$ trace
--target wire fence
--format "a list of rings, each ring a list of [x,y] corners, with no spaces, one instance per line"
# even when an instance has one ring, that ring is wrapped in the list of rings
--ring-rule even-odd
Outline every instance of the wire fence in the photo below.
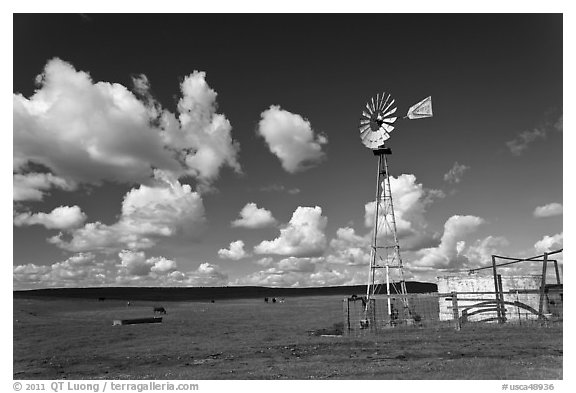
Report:
[[[368,300],[364,297],[353,296],[343,300],[343,334],[351,336],[368,335],[386,331],[386,329],[398,327],[416,327],[449,326],[460,329],[471,323],[526,324],[539,325],[563,321],[563,292],[561,286],[550,285],[543,293],[539,290],[520,290],[504,292],[463,292],[393,295],[377,295]]]

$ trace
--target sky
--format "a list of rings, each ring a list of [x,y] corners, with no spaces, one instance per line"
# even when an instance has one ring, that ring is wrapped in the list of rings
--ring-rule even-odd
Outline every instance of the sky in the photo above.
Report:
[[[104,286],[197,286],[252,285],[291,287],[363,284],[367,281],[377,157],[360,142],[358,123],[366,101],[382,91],[394,96],[400,116],[425,97],[432,96],[433,118],[399,121],[387,144],[393,152],[388,158],[399,238],[406,279],[433,282],[439,277],[490,264],[492,254],[526,258],[563,247],[563,17],[559,14],[194,14],[14,14],[13,25],[13,289]],[[539,265],[525,264],[514,273],[539,274]]]

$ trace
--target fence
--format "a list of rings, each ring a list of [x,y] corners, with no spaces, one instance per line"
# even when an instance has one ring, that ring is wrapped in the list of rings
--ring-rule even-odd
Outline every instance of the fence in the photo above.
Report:
[[[471,322],[512,323],[524,324],[531,323],[542,324],[552,322],[563,322],[563,292],[562,285],[547,285],[542,292],[540,289],[491,292],[461,292],[395,295],[377,295],[368,301],[363,297],[354,297],[343,299],[344,334],[355,336],[382,332],[390,328],[405,326],[421,327],[447,325],[459,329]]]

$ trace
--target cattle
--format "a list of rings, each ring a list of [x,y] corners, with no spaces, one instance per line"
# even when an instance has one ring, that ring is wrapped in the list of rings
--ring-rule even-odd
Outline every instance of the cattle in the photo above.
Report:
[[[98,301],[105,301],[106,298],[104,297],[100,297],[99,296]]]
[[[265,297],[264,300],[267,304],[269,302],[269,298],[267,297]]]
[[[157,307],[154,307],[153,311],[155,312],[153,313],[165,314],[167,313],[164,307],[160,306],[156,306]]]
[[[276,303],[277,299],[276,301],[276,298],[272,298],[272,302],[275,303]]]

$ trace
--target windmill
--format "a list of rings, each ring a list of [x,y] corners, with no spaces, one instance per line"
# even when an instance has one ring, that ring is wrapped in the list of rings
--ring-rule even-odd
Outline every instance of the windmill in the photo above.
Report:
[[[361,141],[367,147],[378,157],[376,192],[374,211],[374,224],[367,289],[365,308],[365,319],[361,322],[363,327],[367,327],[369,320],[367,316],[375,294],[379,293],[380,284],[376,278],[378,269],[385,269],[385,275],[386,279],[388,315],[392,318],[392,307],[390,297],[390,269],[396,269],[399,277],[401,295],[407,294],[402,261],[397,233],[396,222],[390,183],[388,161],[387,156],[392,154],[391,149],[384,143],[390,138],[390,134],[398,123],[397,106],[394,98],[389,94],[384,92],[378,94],[367,102],[361,116],[359,127]],[[416,119],[432,117],[432,102],[430,96],[410,107],[404,119]],[[408,309],[407,296],[402,296],[404,307]]]

